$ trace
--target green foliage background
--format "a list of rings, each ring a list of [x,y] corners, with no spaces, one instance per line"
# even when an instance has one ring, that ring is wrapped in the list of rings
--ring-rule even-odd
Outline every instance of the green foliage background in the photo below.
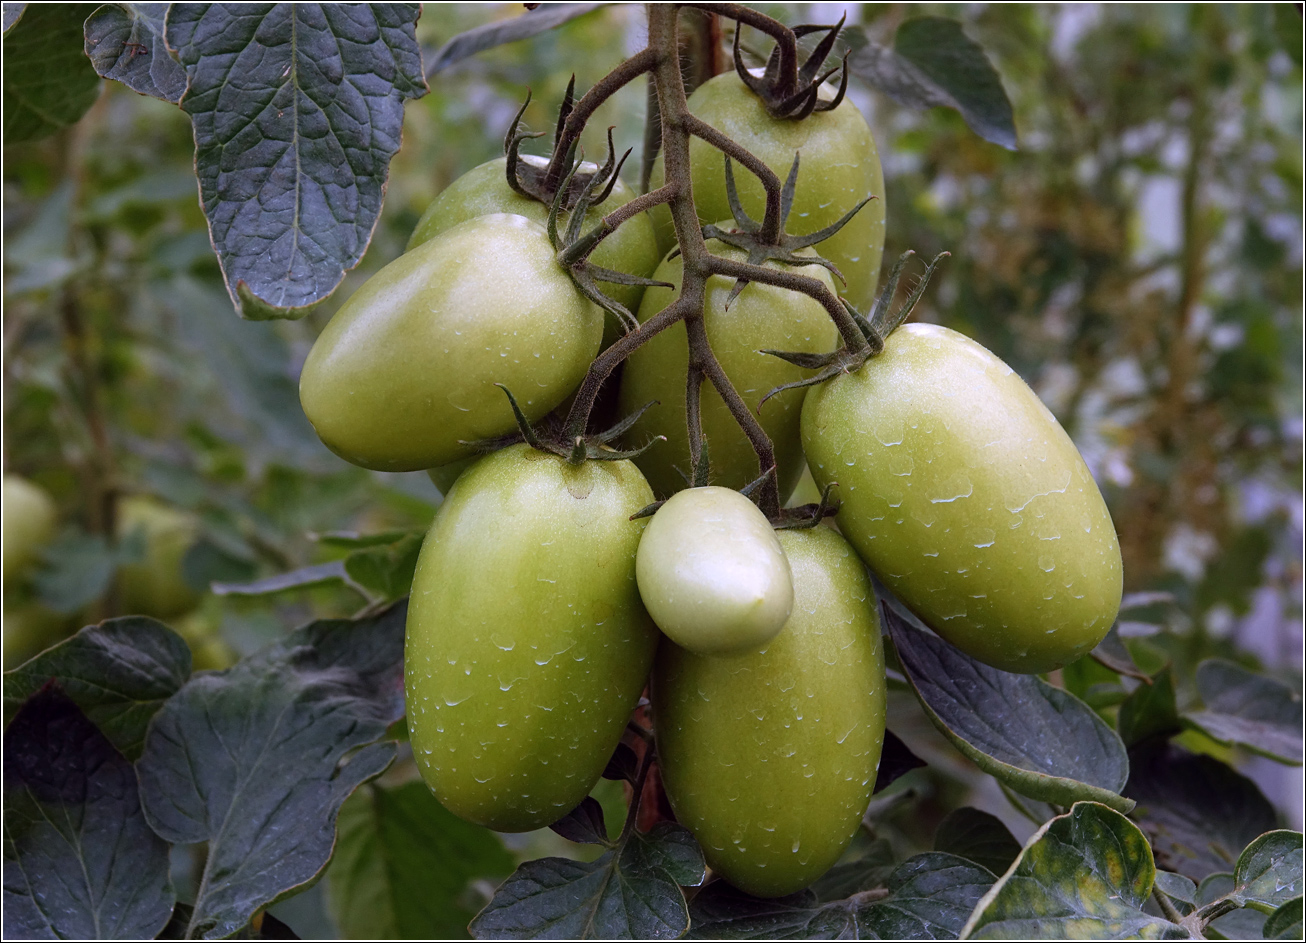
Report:
[[[871,37],[887,41],[902,18],[925,12],[956,17],[992,57],[1014,106],[1021,147],[1013,153],[979,139],[953,111],[912,112],[858,88],[853,97],[869,118],[885,164],[889,259],[905,249],[953,252],[919,314],[974,336],[1021,372],[1072,434],[1104,489],[1123,543],[1127,592],[1164,591],[1172,597],[1137,611],[1122,632],[1145,669],[1173,658],[1182,684],[1199,659],[1217,654],[1267,669],[1299,688],[1302,614],[1302,19],[1290,5],[895,5],[846,7]],[[36,581],[5,588],[5,614],[62,608],[55,632],[117,614],[113,588],[89,598],[66,589],[103,560],[117,495],[144,491],[198,515],[205,540],[186,560],[193,584],[258,578],[342,557],[346,549],[309,538],[316,533],[425,527],[441,497],[425,476],[367,473],[330,455],[304,420],[295,388],[300,364],[329,315],[366,277],[399,254],[424,206],[458,174],[499,153],[503,133],[528,85],[534,94],[525,122],[549,130],[571,70],[584,90],[640,43],[641,9],[633,4],[586,16],[561,29],[469,59],[432,79],[430,95],[407,104],[403,146],[392,165],[384,212],[368,255],[333,298],[301,322],[241,322],[230,308],[198,204],[189,119],[176,107],[109,82],[81,122],[46,140],[4,147],[4,467],[43,484],[58,500],[63,531]],[[890,724],[932,765],[903,779],[891,839],[902,851],[926,847],[942,814],[964,800],[1017,821],[994,785],[944,746],[908,695],[894,692]],[[182,628],[197,644],[219,638],[217,658],[250,653],[308,618],[354,613],[359,594],[337,584],[250,600],[209,594]],[[645,96],[637,83],[591,120],[585,149],[598,154],[609,123],[637,169]],[[1300,829],[1301,775],[1189,736],[1189,745],[1237,760]],[[517,15],[517,5],[443,4],[427,10],[417,32],[427,50],[491,17]],[[335,934],[320,886],[275,908],[302,936]],[[346,810],[355,820],[376,809],[404,810],[411,765],[400,764]],[[786,23],[835,21],[843,5],[764,5]],[[565,853],[562,840],[546,833],[513,839],[518,856]],[[6,626],[6,668],[50,641],[48,631],[14,639]],[[1089,666],[1054,679],[1084,695],[1098,680]],[[448,898],[468,915],[478,909],[477,884]],[[506,873],[508,862],[488,855],[484,873]]]

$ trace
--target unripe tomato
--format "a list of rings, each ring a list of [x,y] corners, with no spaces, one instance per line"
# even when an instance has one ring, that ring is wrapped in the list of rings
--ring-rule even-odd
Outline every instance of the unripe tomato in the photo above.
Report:
[[[806,887],[834,864],[853,838],[870,799],[880,758],[885,726],[885,674],[875,597],[855,552],[839,535],[827,528],[781,532],[779,536],[794,575],[795,605],[787,625],[765,648],[744,655],[715,657],[691,654],[664,640],[659,650],[651,689],[662,778],[677,819],[694,831],[710,866],[737,887],[760,897],[782,896]]]
[[[646,482],[632,463],[589,461],[576,467],[553,455],[518,444],[485,457],[462,474],[437,513],[419,556],[410,601],[405,659],[408,723],[414,754],[421,773],[440,802],[460,817],[503,832],[539,829],[568,812],[588,794],[614,750],[645,684],[659,635],[639,600],[634,561],[645,520],[629,521],[630,515],[653,501]]]
[[[472,218],[493,213],[518,214],[542,225],[546,224],[550,208],[541,202],[519,195],[508,186],[505,176],[506,158],[499,158],[479,165],[458,178],[439,194],[422,215],[408,243],[409,251],[457,224]],[[590,257],[596,265],[645,278],[655,269],[662,256],[648,214],[640,214],[624,224],[602,241]],[[586,214],[585,232],[597,225],[604,216],[637,196],[624,182],[618,179],[609,197]],[[599,288],[633,312],[638,308],[644,288],[601,282]],[[605,327],[605,345],[619,335],[616,321],[609,315]],[[522,154],[521,161],[539,166],[548,163],[544,158]],[[598,169],[594,164],[584,163],[580,171],[590,173]],[[559,229],[565,227],[568,214],[562,213],[559,219]]]
[[[690,112],[756,155],[785,182],[797,151],[801,156],[795,201],[785,229],[798,236],[817,231],[837,221],[869,194],[876,196],[841,231],[815,247],[819,253],[837,266],[848,283],[842,293],[864,313],[872,303],[877,285],[884,240],[885,207],[883,174],[876,146],[863,116],[849,99],[829,112],[817,112],[799,120],[774,118],[733,71],[716,76],[698,88],[688,100]],[[701,223],[730,218],[722,152],[698,138],[690,139],[692,193]],[[754,220],[761,221],[765,212],[765,192],[757,178],[735,162],[734,177],[742,205]],[[652,214],[660,247],[665,253],[674,243],[674,233],[667,208],[659,206]],[[665,178],[660,157],[653,171],[651,186],[660,186]],[[832,95],[823,87],[823,98]]]
[[[0,622],[3,644],[2,659],[4,671],[11,670],[51,646],[61,641],[77,629],[80,621],[77,615],[57,613],[36,601],[30,601],[11,606],[6,602]]]
[[[52,499],[43,488],[18,475],[4,474],[0,502],[3,506],[3,558],[2,565],[3,579],[7,582],[20,576],[38,557],[41,551],[54,535],[56,524],[56,508]]]
[[[461,223],[388,264],[371,278],[336,313],[311,350],[300,377],[300,402],[323,442],[344,459],[362,467],[391,471],[420,470],[444,465],[474,453],[460,442],[500,436],[517,428],[510,406],[498,383],[506,385],[531,421],[546,415],[579,385],[599,348],[603,327],[602,310],[584,298],[558,263],[544,228],[520,216],[494,213]]]
[[[739,492],[719,487],[702,487],[679,492],[656,511],[641,539],[637,559],[637,577],[641,598],[657,626],[680,647],[699,654],[720,654],[755,649],[772,639],[783,627],[793,607],[794,591],[789,565],[771,524],[753,502]]]
[[[770,399],[758,410],[759,401],[775,387],[804,378],[811,373],[759,350],[826,352],[838,346],[839,334],[825,309],[808,295],[752,282],[725,308],[734,280],[715,276],[707,282],[704,319],[714,355],[773,442],[782,499],[792,491],[803,471],[799,425],[804,389],[789,390]],[[667,438],[635,459],[656,493],[663,498],[688,486],[676,468],[690,474],[688,433],[685,419],[688,354],[686,328],[678,323],[652,338],[627,359],[621,379],[618,410],[626,415],[654,399],[660,404],[648,410],[627,434],[628,442],[639,444],[658,434]],[[712,482],[731,489],[742,488],[760,474],[755,451],[719,394],[706,380],[701,387],[702,429],[707,438]],[[648,288],[638,314],[642,323],[655,315],[677,297],[684,267],[678,256],[663,262],[653,277],[676,285],[677,289]],[[791,269],[834,287],[827,269],[814,265]],[[714,253],[740,261],[747,259],[743,252],[712,240],[709,245]]]
[[[449,464],[427,470],[428,477],[440,492],[442,496],[447,495],[458,478],[475,461],[478,456],[470,456],[466,458],[457,460]]]
[[[145,615],[164,620],[186,613],[197,605],[202,595],[183,578],[183,559],[197,537],[198,524],[193,516],[145,496],[139,495],[122,499],[118,509],[118,536],[123,540],[136,533],[143,535],[145,546],[144,560],[124,565],[119,570],[119,601],[124,613]]]
[[[1100,642],[1117,615],[1122,593],[1121,557],[1114,526],[1100,493],[1073,442],[1029,387],[1003,362],[970,338],[937,325],[909,324],[889,335],[883,353],[856,371],[809,390],[803,412],[803,443],[817,484],[838,481],[839,527],[878,576],[936,632],[971,656],[1002,670],[1027,673],[1046,672],[1077,659]]]

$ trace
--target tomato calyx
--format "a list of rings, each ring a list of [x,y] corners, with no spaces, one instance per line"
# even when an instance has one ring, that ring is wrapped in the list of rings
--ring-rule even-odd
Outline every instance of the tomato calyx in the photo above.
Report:
[[[827,33],[802,65],[784,55],[779,42],[774,46],[761,76],[754,74],[744,64],[740,45],[741,29],[737,26],[734,39],[733,55],[736,72],[748,88],[762,100],[769,114],[777,118],[800,120],[814,113],[834,110],[844,99],[848,83],[847,54],[843,57],[842,64],[821,73],[821,69],[834,46],[846,17],[842,17],[836,25],[799,25],[792,29],[796,39],[822,30]],[[841,72],[840,86],[833,99],[821,100],[818,89],[837,72]]]
[[[747,264],[761,265],[768,261],[794,266],[821,265],[846,285],[846,279],[833,263],[817,255],[798,255],[799,250],[809,248],[838,233],[875,195],[870,193],[837,221],[815,232],[800,236],[787,233],[785,227],[793,207],[801,155],[796,152],[790,171],[781,191],[779,225],[769,227],[766,221],[758,223],[749,216],[739,198],[730,156],[724,156],[726,195],[737,228],[726,230],[714,224],[705,225],[702,229],[704,239],[714,239],[748,253]],[[726,309],[750,281],[742,277],[737,279],[725,303]],[[767,239],[768,230],[776,233],[774,239]]]
[[[782,510],[778,519],[771,522],[776,530],[791,529],[811,529],[820,524],[825,518],[834,516],[839,508],[839,501],[831,496],[838,482],[830,481],[823,489],[819,502],[799,506]]]
[[[854,351],[845,346],[827,354],[815,354],[803,352],[789,352],[767,349],[759,352],[774,356],[805,369],[820,370],[816,375],[772,389],[759,401],[759,408],[772,397],[786,390],[818,385],[842,373],[854,372],[883,350],[885,339],[906,320],[922,297],[936,269],[943,259],[950,256],[948,251],[941,252],[932,259],[915,287],[896,311],[891,308],[902,272],[908,260],[915,255],[914,250],[908,250],[900,256],[876,299],[869,318],[863,315],[845,298],[840,299],[867,341],[867,347]]]
[[[563,432],[563,421],[556,413],[548,415],[539,425],[533,425],[525,415],[512,393],[504,384],[496,383],[508,398],[518,429],[516,433],[475,441],[460,440],[460,444],[465,445],[484,455],[520,443],[524,443],[537,450],[556,455],[577,466],[587,460],[614,461],[634,459],[665,437],[656,436],[639,448],[628,450],[615,449],[610,444],[630,429],[649,408],[659,404],[651,400],[608,429],[598,433],[569,437]]]

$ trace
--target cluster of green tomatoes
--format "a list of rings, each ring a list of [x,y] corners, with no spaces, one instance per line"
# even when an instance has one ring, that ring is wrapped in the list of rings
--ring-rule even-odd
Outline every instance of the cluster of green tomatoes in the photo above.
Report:
[[[677,818],[694,832],[712,869],[749,893],[776,897],[806,886],[832,865],[852,839],[872,793],[885,729],[885,670],[877,608],[868,567],[932,628],[971,656],[1009,672],[1045,672],[1080,657],[1104,636],[1120,606],[1121,566],[1115,531],[1100,494],[1070,439],[1021,379],[986,349],[957,333],[925,323],[902,326],[861,369],[762,398],[813,373],[761,349],[829,354],[841,340],[824,307],[803,293],[753,282],[732,298],[733,279],[711,278],[703,318],[715,356],[774,444],[778,489],[787,500],[808,467],[819,488],[835,486],[840,505],[834,526],[776,527],[741,490],[759,474],[756,453],[717,393],[705,387],[700,408],[714,484],[689,488],[685,326],[677,323],[635,350],[623,365],[616,397],[622,416],[658,401],[622,432],[628,446],[666,438],[632,459],[579,461],[506,439],[519,427],[504,386],[530,423],[566,406],[598,353],[623,330],[573,283],[545,229],[550,207],[509,185],[501,159],[469,171],[438,197],[419,223],[406,252],[363,285],[328,324],[306,361],[300,385],[303,408],[325,444],[355,465],[390,471],[427,469],[446,494],[423,545],[409,603],[406,669],[408,724],[418,768],[438,799],[455,814],[494,829],[521,832],[550,824],[578,805],[599,779],[647,685],[661,779]],[[775,117],[732,72],[703,84],[688,101],[692,112],[783,175],[802,154],[787,226],[812,233],[884,188],[875,144],[857,108],[847,103],[795,120]],[[674,300],[683,272],[665,207],[630,219],[597,246],[595,263],[676,287],[616,285],[611,294],[645,323]],[[817,263],[799,268],[863,311],[874,301],[884,234],[883,202],[876,199],[818,249],[844,280]],[[697,138],[691,146],[692,193],[701,223],[734,226],[721,154]],[[738,203],[760,218],[764,194],[756,179],[739,174]],[[590,222],[635,196],[618,181]],[[743,251],[709,239],[711,253],[743,260]],[[484,455],[473,445],[497,440],[504,446]]]

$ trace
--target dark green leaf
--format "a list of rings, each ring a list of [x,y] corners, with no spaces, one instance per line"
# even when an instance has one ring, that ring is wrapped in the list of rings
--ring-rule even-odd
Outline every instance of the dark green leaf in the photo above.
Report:
[[[1276,826],[1275,810],[1254,783],[1210,756],[1193,754],[1165,742],[1141,745],[1130,752],[1131,776],[1124,792],[1138,803],[1132,815],[1151,840],[1158,865],[1199,882],[1211,873],[1231,870],[1241,849],[1258,836]]]
[[[996,875],[1002,875],[1021,852],[1020,844],[1001,821],[993,815],[971,807],[962,807],[951,812],[941,821],[935,832],[934,843],[935,850],[953,854],[981,865]]]
[[[966,36],[957,20],[930,16],[907,19],[897,30],[893,50],[870,42],[856,27],[845,32],[854,50],[848,61],[853,74],[907,106],[920,110],[943,105],[959,111],[971,129],[984,138],[1014,151],[1018,143],[1011,105],[999,77],[980,46]]]
[[[1130,747],[1150,737],[1164,737],[1178,732],[1182,729],[1176,709],[1175,694],[1171,669],[1167,667],[1156,675],[1151,684],[1140,684],[1121,705],[1116,723],[1122,741]]]
[[[1118,633],[1119,623],[1113,625],[1100,643],[1090,652],[1090,656],[1099,663],[1117,673],[1138,679],[1146,683],[1150,682],[1150,677],[1137,666]]]
[[[864,831],[859,831],[850,849],[838,863],[813,883],[810,888],[821,902],[830,902],[850,897],[859,892],[882,887],[895,867],[895,858],[890,844],[884,839],[867,839]]]
[[[1263,939],[1263,928],[1267,918],[1263,912],[1249,908],[1244,908],[1226,913],[1207,923],[1202,932],[1206,939],[1217,940],[1254,941]]]
[[[122,556],[111,548],[103,537],[70,531],[60,535],[43,553],[45,564],[34,576],[34,583],[41,601],[56,612],[71,613],[81,609],[100,596],[107,590]]]
[[[392,544],[414,534],[412,530],[394,530],[371,534],[361,534],[350,531],[335,531],[312,536],[323,546],[342,548],[352,550],[361,549]]]
[[[1124,816],[1099,803],[1077,802],[1069,813],[1052,819],[1030,838],[1013,868],[980,900],[961,935],[966,939],[1117,939],[1136,938],[1187,939],[1187,932],[1174,924],[1150,916],[1142,910],[1152,891],[1155,871],[1151,850],[1143,833]]]
[[[197,591],[206,592],[213,583],[238,583],[252,578],[257,570],[257,563],[244,556],[238,556],[230,552],[213,539],[206,535],[201,537],[187,549],[182,561],[181,572],[185,583]]]
[[[1244,849],[1237,862],[1234,872],[1235,887],[1229,897],[1241,906],[1251,905],[1268,913],[1303,893],[1303,833],[1286,830],[1275,830],[1260,836]]]
[[[533,10],[529,10],[514,18],[490,23],[467,31],[454,37],[435,52],[426,68],[426,75],[429,79],[439,72],[460,61],[492,47],[529,38],[555,28],[606,5],[605,3],[550,3]]]
[[[346,573],[356,583],[362,586],[380,600],[392,601],[407,595],[411,587],[415,568],[422,544],[422,537],[416,534],[410,534],[396,543],[359,550],[349,556],[345,562]]]
[[[129,760],[140,755],[149,721],[168,698],[181,688],[191,673],[191,651],[183,639],[160,622],[144,617],[130,616],[83,628],[75,635],[4,675],[3,694],[6,725],[25,701],[52,680]]]
[[[168,3],[150,3],[128,4],[110,3],[101,7],[85,21],[85,50],[98,74],[104,78],[121,82],[136,92],[173,103],[179,102],[186,88],[186,74],[184,68],[170,56],[163,38]]]
[[[1063,805],[1088,798],[1127,812],[1133,804],[1118,794],[1128,776],[1128,759],[1120,739],[1091,708],[1068,693],[1031,675],[1006,673],[977,662],[938,637],[916,629],[887,600],[882,607],[899,660],[928,717],[953,745],[981,768],[1023,795]]]
[[[886,730],[873,793],[878,793],[906,773],[916,768],[921,768],[928,765],[911,751],[904,742],[891,731]]]
[[[466,937],[467,924],[475,914],[459,902],[470,881],[480,878],[500,880],[513,869],[513,859],[493,832],[461,820],[443,808],[421,781],[415,781],[390,789],[374,785],[358,789],[342,807],[339,816],[339,839],[327,874],[329,908],[344,937],[355,939],[442,939]]]
[[[907,860],[890,874],[882,891],[862,891],[845,899],[822,904],[810,889],[779,899],[754,898],[722,881],[715,882],[696,897],[691,907],[694,939],[805,939],[818,938],[922,940],[955,938],[977,901],[992,885],[995,877],[982,867],[949,854],[928,852]]]
[[[570,841],[578,843],[609,844],[603,809],[601,805],[594,797],[586,796],[578,806],[549,826],[557,834]]]
[[[333,582],[342,582],[366,596],[365,592],[352,581],[346,571],[344,561],[338,560],[307,567],[270,577],[245,583],[214,583],[211,588],[216,595],[253,596],[269,595],[291,590],[303,589]]]
[[[6,144],[43,138],[78,121],[97,99],[101,89],[100,79],[83,51],[83,22],[95,9],[95,4],[43,3],[30,5],[14,24],[6,20],[3,42],[3,136]]]
[[[1282,905],[1267,918],[1262,931],[1264,938],[1273,939],[1301,940],[1303,936],[1303,898],[1299,896]]]
[[[179,845],[208,841],[208,854],[188,935],[225,936],[240,930],[257,910],[314,879],[326,864],[334,842],[336,813],[354,788],[382,772],[394,757],[394,744],[379,741],[403,712],[402,660],[406,607],[399,604],[370,619],[321,621],[308,625],[226,671],[196,675],[154,716],[138,766],[144,810],[153,828],[166,839]]]
[[[246,317],[300,316],[331,293],[366,250],[381,209],[389,163],[399,146],[404,100],[426,93],[414,28],[420,9],[417,4],[171,4],[165,37],[186,70],[188,86],[180,105],[194,121],[197,171],[205,213],[231,298]]]
[[[134,769],[72,700],[52,685],[30,698],[13,719],[4,736],[4,888],[3,931],[6,939],[151,939],[163,929],[172,911],[174,898],[169,878],[169,848],[148,826],[142,814]]]
[[[1285,684],[1224,659],[1207,659],[1197,668],[1197,687],[1206,709],[1185,713],[1183,720],[1219,742],[1241,744],[1258,753],[1297,765],[1303,761],[1303,721],[1301,696]]]
[[[618,743],[603,773],[603,778],[610,780],[623,780],[632,784],[636,782],[638,771],[639,761],[632,748],[623,743]]]
[[[3,19],[2,23],[3,33],[6,34],[15,26],[23,14],[28,4],[19,2],[4,2],[2,5],[2,15]]]
[[[632,834],[626,844],[589,863],[557,858],[546,858],[527,862],[518,868],[470,925],[474,937],[485,939],[676,939],[689,928],[689,915],[680,883],[699,884],[705,876],[701,853],[688,830],[674,823],[660,822],[648,835]]]
[[[1172,899],[1191,906],[1195,905],[1197,897],[1197,886],[1191,879],[1175,872],[1157,869],[1154,886]]]

